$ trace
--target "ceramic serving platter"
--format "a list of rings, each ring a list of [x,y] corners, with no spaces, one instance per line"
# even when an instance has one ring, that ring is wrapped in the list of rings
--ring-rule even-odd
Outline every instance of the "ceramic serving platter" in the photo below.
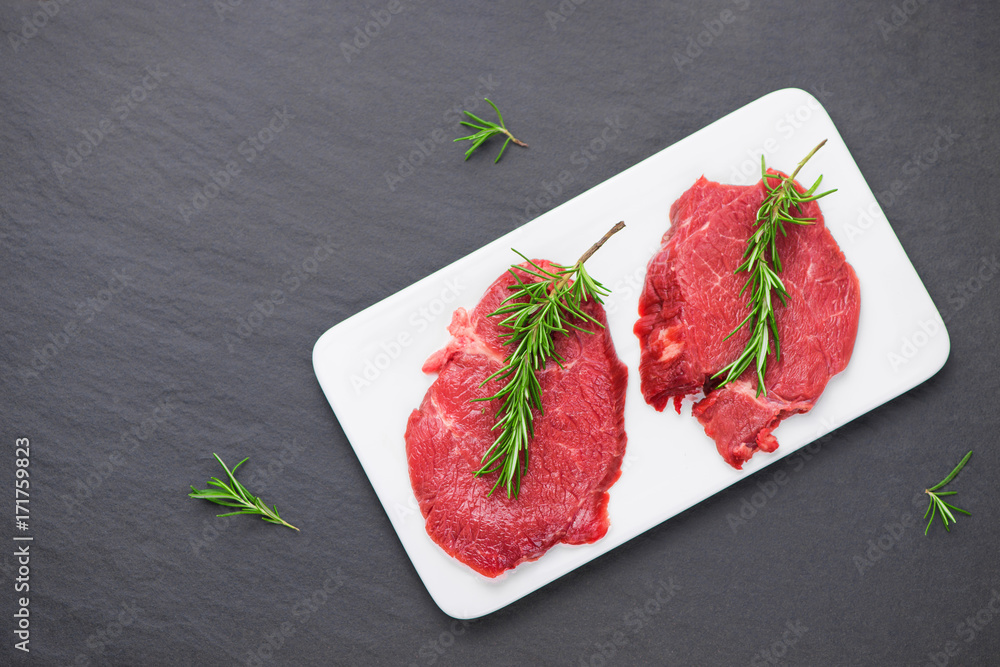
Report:
[[[949,339],[944,323],[832,121],[817,100],[805,91],[785,88],[758,99],[450,265],[329,329],[315,344],[313,359],[317,378],[413,564],[435,602],[451,617],[467,619],[486,615],[526,595],[925,381],[940,369],[949,355]],[[610,489],[610,530],[594,545],[555,547],[535,562],[525,563],[498,579],[486,579],[447,555],[428,536],[409,483],[404,438],[407,419],[435,378],[420,372],[424,360],[448,341],[447,326],[455,307],[473,308],[491,282],[516,260],[512,247],[530,256],[570,263],[620,219],[628,225],[588,262],[588,271],[614,291],[607,303],[609,327],[619,354],[630,370],[625,415],[628,444],[621,479]],[[833,378],[811,412],[788,419],[774,431],[781,446],[772,454],[758,453],[740,472],[725,464],[686,404],[681,414],[655,411],[642,400],[638,378],[639,344],[632,331],[645,268],[666,229],[670,205],[702,175],[723,183],[749,184],[758,180],[761,154],[774,167],[789,171],[824,137],[829,142],[803,169],[798,179],[807,184],[823,173],[825,186],[839,190],[821,202],[827,225],[857,273],[861,288],[860,326],[849,368]]]

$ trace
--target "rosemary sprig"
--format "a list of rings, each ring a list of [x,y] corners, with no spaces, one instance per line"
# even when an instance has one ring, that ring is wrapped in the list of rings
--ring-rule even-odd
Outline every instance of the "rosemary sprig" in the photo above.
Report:
[[[970,459],[973,453],[971,449],[945,479],[924,492],[930,497],[928,508],[923,518],[929,518],[925,533],[927,535],[936,513],[940,513],[941,518],[947,531],[950,532],[949,521],[954,524],[957,520],[952,511],[963,513],[971,516],[972,513],[943,501],[940,497],[955,495],[956,491],[943,492],[937,491],[952,481]]]
[[[475,150],[487,140],[496,135],[505,135],[507,138],[494,162],[498,162],[508,144],[512,141],[519,146],[527,147],[527,144],[517,139],[509,132],[505,126],[503,118],[499,110],[491,100],[484,98],[484,100],[492,106],[496,112],[499,120],[499,124],[483,120],[466,110],[464,113],[479,124],[466,121],[460,121],[462,125],[475,129],[477,133],[467,136],[454,139],[455,142],[467,140],[474,142],[465,154],[466,161]]]
[[[805,193],[798,192],[794,185],[795,177],[804,165],[827,141],[823,140],[798,165],[791,176],[767,175],[763,154],[761,158],[762,181],[768,192],[757,212],[754,232],[749,239],[743,262],[734,272],[744,271],[750,274],[739,295],[750,289],[750,313],[724,340],[730,338],[745,326],[749,327],[751,333],[745,348],[738,358],[713,375],[712,379],[726,375],[720,387],[737,379],[754,362],[758,380],[757,395],[766,394],[764,378],[773,335],[774,358],[780,360],[780,343],[776,324],[773,295],[777,295],[783,305],[787,306],[789,296],[778,274],[783,270],[776,243],[778,231],[783,236],[787,235],[785,223],[804,225],[813,223],[816,219],[802,217],[802,204],[819,199],[837,190],[814,194],[822,179],[821,175]],[[778,184],[772,187],[768,180],[779,180]]]
[[[510,329],[502,334],[503,345],[510,348],[503,367],[482,382],[481,387],[492,381],[506,382],[494,396],[474,400],[479,401],[502,400],[495,416],[497,420],[492,430],[500,429],[500,434],[483,456],[476,476],[500,473],[489,495],[499,487],[504,487],[509,497],[517,497],[523,472],[528,464],[528,445],[533,435],[534,408],[542,415],[541,387],[537,375],[551,358],[562,368],[562,358],[555,349],[553,333],[569,334],[571,329],[591,333],[586,325],[604,326],[581,308],[585,301],[603,302],[601,298],[611,293],[588,274],[583,265],[612,235],[624,228],[624,222],[619,222],[595,244],[572,266],[554,265],[555,271],[546,270],[516,250],[529,266],[512,265],[509,271],[516,283],[508,288],[513,291],[490,316],[503,316],[500,326]],[[532,281],[521,280],[522,273],[537,279]]]
[[[259,498],[250,493],[246,488],[235,479],[234,475],[238,468],[249,459],[245,458],[230,471],[218,455],[212,453],[226,472],[229,484],[214,477],[207,484],[215,487],[219,490],[211,489],[200,490],[192,486],[192,493],[187,494],[191,497],[205,500],[228,507],[239,508],[238,511],[216,515],[222,517],[243,514],[254,514],[261,515],[262,519],[267,522],[286,526],[297,531],[300,530],[281,519],[275,505],[271,509]]]

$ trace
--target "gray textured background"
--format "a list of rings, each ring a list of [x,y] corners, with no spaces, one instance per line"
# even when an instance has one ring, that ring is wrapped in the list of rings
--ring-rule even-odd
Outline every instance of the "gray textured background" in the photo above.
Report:
[[[437,3],[402,0],[398,14],[382,14],[389,1],[324,3],[306,0],[135,2],[7,1],[0,8],[0,272],[3,282],[0,494],[12,512],[15,437],[31,438],[31,654],[13,650],[14,559],[8,546],[0,563],[0,662],[51,664],[667,664],[994,664],[1000,652],[998,563],[997,252],[1000,5],[994,2],[635,2]],[[790,85],[813,91],[830,113],[950,328],[952,357],[936,377],[795,456],[735,486],[500,612],[464,626],[437,610],[412,568],[312,373],[311,346],[327,328],[520,225],[527,202],[564,169],[575,178],[551,204],[559,204],[762,95]],[[215,520],[213,506],[184,497],[186,487],[216,473],[213,450],[231,463],[249,455],[244,480],[304,530],[299,535],[246,517]],[[455,111],[486,93],[532,148],[510,149],[498,167],[491,163],[496,146],[465,164],[458,144],[432,142],[435,131],[458,137]],[[951,531],[893,524],[923,511],[913,495],[942,477],[970,447],[976,456],[957,482],[959,505],[974,512]],[[570,161],[616,113],[628,127],[584,169]],[[789,478],[745,526],[729,522],[777,470]],[[417,141],[435,150],[391,189],[386,175],[415,150]],[[915,162],[942,129],[960,136],[929,165]],[[354,52],[343,48],[377,16],[392,18]],[[281,129],[260,153],[241,143],[270,124]],[[668,603],[655,603],[661,581],[676,588]],[[13,518],[0,522],[0,538],[12,546]],[[688,50],[696,57],[678,66],[674,56]]]

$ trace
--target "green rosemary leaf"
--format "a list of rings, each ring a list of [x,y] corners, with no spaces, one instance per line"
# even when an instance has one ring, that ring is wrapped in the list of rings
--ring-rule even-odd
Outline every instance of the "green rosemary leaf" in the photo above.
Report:
[[[925,529],[925,536],[927,535],[931,524],[932,524],[936,513],[936,504],[931,500],[929,505],[930,513],[930,517],[926,528]]]
[[[943,505],[954,511],[956,511],[971,516],[971,512],[957,507],[946,502],[943,502]]]
[[[503,145],[500,151],[494,161],[494,163],[498,163],[504,152],[508,144],[512,141],[512,137],[508,136]]]
[[[931,491],[935,491],[951,482],[966,464],[972,456],[972,451],[970,450],[946,478],[933,487],[927,490]]]
[[[503,126],[504,124],[503,118],[501,113],[497,107],[492,101],[487,98],[483,99],[492,106],[496,113],[500,122],[500,125]]]

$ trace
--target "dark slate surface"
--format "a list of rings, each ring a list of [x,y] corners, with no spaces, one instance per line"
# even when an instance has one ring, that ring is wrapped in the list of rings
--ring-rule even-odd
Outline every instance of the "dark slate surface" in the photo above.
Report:
[[[998,125],[1000,5],[992,2],[703,2],[434,3],[199,0],[132,3],[9,0],[0,6],[0,151],[3,487],[7,512],[14,512],[15,437],[30,438],[30,568],[30,655],[14,649],[16,567],[13,516],[3,520],[1,663],[50,665],[319,664],[799,664],[995,665],[1000,649],[997,470],[998,315]],[[946,367],[925,385],[837,431],[811,451],[778,464],[789,478],[744,526],[729,522],[772,478],[772,468],[726,491],[498,613],[465,625],[440,613],[419,581],[312,374],[310,349],[324,330],[521,224],[527,206],[560,171],[573,168],[574,179],[552,203],[561,203],[771,90],[801,86],[822,98],[949,326],[953,351]],[[252,486],[302,524],[301,535],[247,518],[215,519],[212,506],[185,498],[185,488],[214,474],[213,450],[232,462],[246,455]],[[460,147],[433,138],[457,136],[456,110],[488,94],[533,147],[511,151],[497,167],[486,154],[463,164]],[[972,515],[948,533],[900,523],[923,512],[913,496],[946,473],[969,447],[976,457],[954,485]],[[627,130],[583,169],[569,161],[617,113]],[[419,143],[434,151],[399,183],[386,179]],[[917,161],[943,129],[960,136],[931,163]],[[365,26],[376,35],[344,49]]]

